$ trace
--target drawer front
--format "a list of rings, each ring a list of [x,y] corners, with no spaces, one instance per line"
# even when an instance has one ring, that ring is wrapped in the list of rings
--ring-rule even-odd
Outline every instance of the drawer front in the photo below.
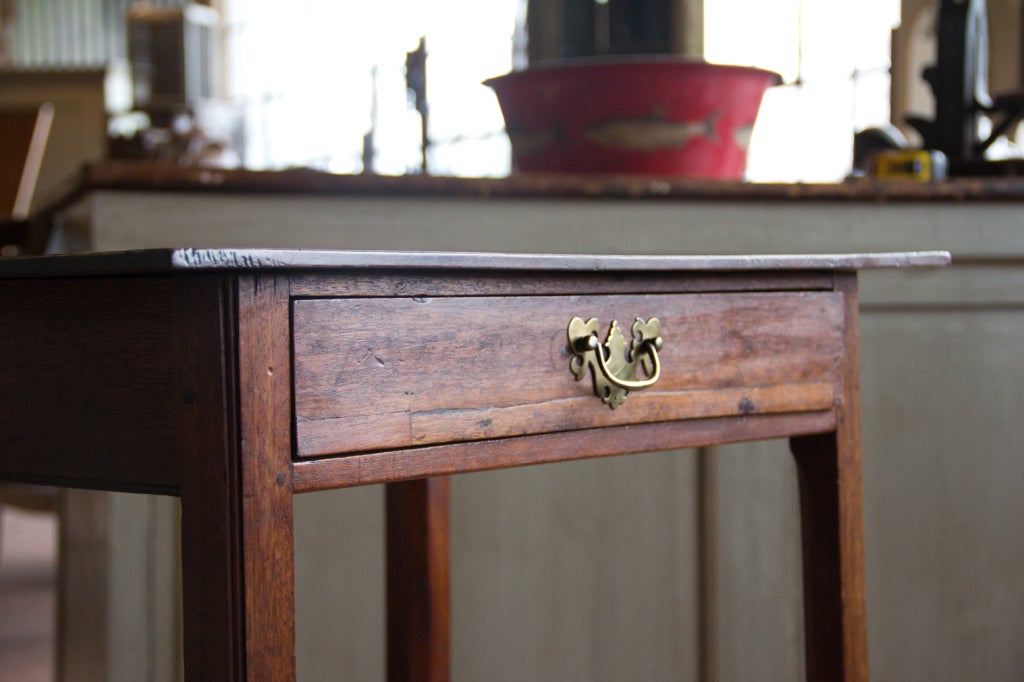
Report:
[[[834,406],[843,352],[843,311],[841,294],[830,292],[782,293],[414,298],[303,299],[293,302],[293,323],[296,449],[299,457],[316,456],[679,419],[822,410]],[[660,377],[652,387],[631,391],[625,401],[613,410],[596,395],[590,373],[578,382],[571,370],[567,327],[572,317],[597,318],[603,343],[612,320],[618,320],[628,340],[633,319],[657,317],[661,323]]]

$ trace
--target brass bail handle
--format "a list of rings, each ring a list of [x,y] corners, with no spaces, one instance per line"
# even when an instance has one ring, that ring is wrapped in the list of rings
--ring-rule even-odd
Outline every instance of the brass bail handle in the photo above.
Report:
[[[660,376],[660,362],[656,351],[661,349],[663,345],[662,338],[658,337],[652,341],[644,341],[641,345],[641,350],[648,352],[653,363],[653,372],[649,378],[640,380],[633,380],[618,377],[608,365],[604,355],[612,352],[607,348],[602,346],[596,335],[590,335],[580,340],[581,351],[593,351],[603,375],[611,384],[624,389],[640,389],[648,387],[654,384]]]
[[[633,344],[627,356],[626,352],[627,342],[616,320],[611,323],[606,341],[602,344],[598,337],[598,322],[595,317],[584,322],[580,317],[573,317],[569,324],[568,331],[569,343],[574,355],[569,365],[578,382],[585,376],[589,366],[593,379],[595,394],[613,409],[624,402],[630,391],[649,387],[659,380],[661,368],[658,352],[663,346],[660,321],[655,317],[645,321],[637,316],[632,326]],[[646,378],[636,378],[641,367]]]

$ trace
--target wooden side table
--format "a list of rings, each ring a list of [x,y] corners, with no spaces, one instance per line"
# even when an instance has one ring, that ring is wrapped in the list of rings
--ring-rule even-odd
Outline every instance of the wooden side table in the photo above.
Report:
[[[948,253],[747,257],[619,257],[230,250],[164,250],[0,261],[0,402],[0,479],[176,495],[181,497],[185,668],[189,680],[285,680],[295,678],[293,494],[374,483],[387,483],[388,674],[390,679],[446,680],[449,662],[448,475],[514,466],[789,436],[798,467],[801,505],[808,680],[865,680],[867,671],[858,409],[856,272],[859,268],[945,265]]]

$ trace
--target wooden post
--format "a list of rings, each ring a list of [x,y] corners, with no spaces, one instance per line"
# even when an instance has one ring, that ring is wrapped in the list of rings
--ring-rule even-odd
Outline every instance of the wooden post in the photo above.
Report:
[[[841,681],[848,682],[868,680],[867,640],[859,411],[856,274],[839,273],[836,288],[844,293],[846,361],[842,399],[837,408],[837,428],[833,433],[791,439],[791,447],[797,464],[801,519],[807,680],[811,682]]]
[[[389,682],[443,682],[449,679],[450,635],[449,498],[449,480],[445,477],[386,484],[387,562],[387,674]]]
[[[290,367],[287,280],[272,274],[245,276],[235,279],[187,278],[178,284],[180,384],[179,389],[183,449],[181,482],[185,673],[188,680],[294,680],[295,674],[294,593],[290,407]],[[234,393],[236,365],[238,393]]]
[[[244,563],[246,670],[248,680],[295,680],[295,613],[294,548],[291,447],[291,375],[288,276],[271,273],[240,276],[238,296],[238,341],[239,367],[241,509]]]
[[[215,679],[238,682],[244,679],[244,615],[237,438],[237,404],[232,386],[235,368],[234,288],[226,278],[181,278],[176,284],[177,350],[179,374],[177,393],[182,449],[181,478],[181,517],[184,669],[186,679]]]

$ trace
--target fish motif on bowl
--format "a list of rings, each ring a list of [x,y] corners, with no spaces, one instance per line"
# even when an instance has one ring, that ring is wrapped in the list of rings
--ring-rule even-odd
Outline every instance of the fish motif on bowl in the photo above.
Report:
[[[698,178],[742,178],[752,131],[765,90],[781,81],[777,74],[757,68],[723,65],[669,57],[592,59],[538,66],[485,81],[497,94],[512,146],[514,167],[519,171],[599,173],[627,173]]]

